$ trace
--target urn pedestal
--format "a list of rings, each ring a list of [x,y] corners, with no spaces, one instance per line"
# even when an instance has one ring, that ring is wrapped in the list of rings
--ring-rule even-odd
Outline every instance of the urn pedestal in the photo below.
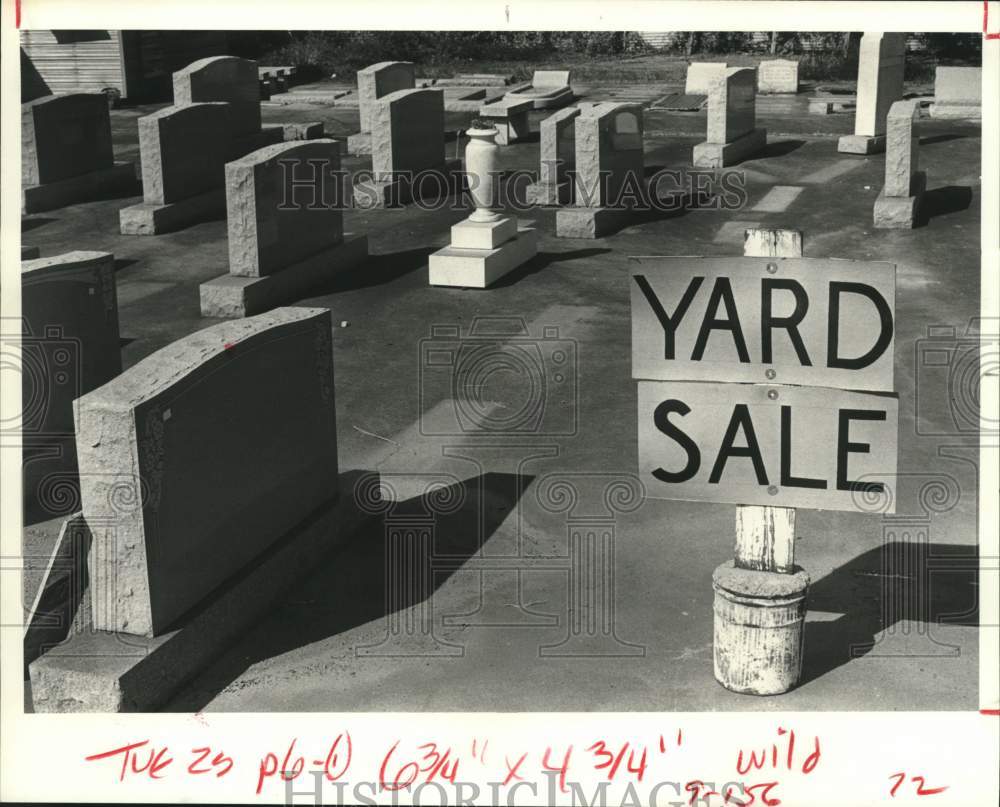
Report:
[[[465,166],[469,190],[476,208],[469,218],[451,227],[450,245],[432,254],[429,260],[429,284],[437,286],[485,288],[537,254],[537,230],[520,225],[515,217],[504,216],[494,209],[500,207],[497,158],[496,129],[471,128],[467,133],[471,139],[465,150]]]

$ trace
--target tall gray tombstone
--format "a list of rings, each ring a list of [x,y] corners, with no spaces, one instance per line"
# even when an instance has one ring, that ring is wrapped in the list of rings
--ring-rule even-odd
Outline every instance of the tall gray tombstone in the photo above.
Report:
[[[215,56],[198,60],[173,74],[174,105],[210,102],[227,102],[230,106],[230,122],[232,137],[229,158],[236,158],[267,145],[283,141],[284,132],[281,126],[261,127],[260,84],[257,62],[233,56]]]
[[[225,207],[224,166],[230,155],[232,138],[231,107],[226,101],[170,106],[138,119],[144,202],[119,211],[121,234],[144,235],[168,232],[218,215]]]
[[[572,194],[568,176],[575,166],[575,121],[582,111],[577,107],[566,107],[545,118],[540,125],[540,169],[538,181],[527,187],[526,196],[527,203],[543,205],[556,205],[567,202]]]
[[[72,400],[106,383],[121,372],[118,313],[113,257],[110,253],[75,251],[52,257],[23,261],[21,267],[22,311],[22,418],[23,499],[27,524],[77,511],[80,503]]]
[[[364,208],[383,207],[396,201],[402,203],[430,193],[450,192],[453,184],[452,172],[461,166],[461,160],[445,161],[445,125],[443,92],[432,89],[407,89],[389,93],[373,103],[371,114],[371,144],[372,178],[355,184],[355,206]]]
[[[343,209],[349,198],[340,166],[340,142],[326,139],[268,146],[225,166],[229,259],[229,272],[200,286],[202,316],[240,317],[258,313],[294,300],[337,273],[353,268],[367,256],[367,236],[343,233]]]
[[[401,61],[387,61],[370,65],[357,73],[360,131],[347,137],[347,153],[356,156],[371,154],[372,145],[371,132],[374,106],[377,100],[393,92],[415,88],[415,75],[413,62]]]
[[[902,100],[894,103],[887,114],[885,184],[882,191],[876,200],[873,213],[875,226],[879,228],[909,229],[915,226],[926,183],[926,175],[918,169],[918,138],[914,137],[913,127],[914,121],[919,115],[919,102],[915,100]]]
[[[720,168],[737,163],[745,158],[766,148],[766,129],[756,127],[755,111],[757,78],[755,68],[728,68],[709,85],[706,141],[695,146],[693,152],[693,165],[698,168]]]
[[[112,144],[111,125],[107,97],[100,93],[73,93],[44,96],[21,105],[21,148],[22,212],[33,213],[99,197],[106,194],[132,191],[136,184],[134,163],[115,163]]]
[[[175,627],[195,609],[224,590],[228,582],[262,561],[271,547],[337,498],[338,484],[331,318],[328,309],[282,308],[251,318],[218,324],[168,345],[75,402],[83,516],[93,536],[89,573],[95,630],[156,637]]]
[[[601,236],[621,225],[623,220],[634,214],[635,202],[641,200],[646,191],[644,157],[642,106],[636,104],[608,102],[585,106],[575,121],[575,162],[574,205],[558,209],[556,216],[556,234],[560,237],[592,238]]]
[[[903,95],[906,38],[904,33],[865,32],[862,37],[859,58],[854,134],[842,136],[838,143],[838,151],[844,153],[864,154],[879,153],[885,149],[886,118],[891,105]]]

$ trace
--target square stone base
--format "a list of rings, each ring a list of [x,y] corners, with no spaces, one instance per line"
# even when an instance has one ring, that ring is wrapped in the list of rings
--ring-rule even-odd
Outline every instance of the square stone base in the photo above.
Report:
[[[360,132],[348,136],[346,143],[346,149],[348,154],[354,156],[361,156],[370,155],[372,151],[371,140],[371,132]]]
[[[40,256],[40,248],[36,246],[29,246],[21,245],[21,261],[36,259]]]
[[[451,227],[451,247],[462,249],[491,250],[517,236],[518,226],[517,219],[512,217],[498,219],[493,222],[477,222],[467,219]]]
[[[920,206],[926,185],[926,175],[922,172],[916,172],[911,179],[911,195],[901,197],[897,196],[886,196],[884,188],[877,198],[874,206],[873,213],[874,227],[882,229],[911,229],[916,225]]]
[[[556,206],[570,203],[572,196],[572,185],[568,180],[557,184],[538,182],[533,183],[527,186],[525,192],[525,200],[527,204],[543,206]]]
[[[283,142],[284,138],[284,127],[280,125],[262,126],[261,131],[239,136],[233,139],[230,150],[230,159],[234,160],[267,146]]]
[[[117,196],[128,196],[139,192],[134,162],[119,162],[110,167],[66,179],[34,186],[27,186],[22,189],[22,215],[50,210],[81,202]]]
[[[226,215],[226,196],[224,187],[219,189],[164,205],[141,203],[124,208],[119,211],[120,231],[122,235],[155,235],[178,230],[191,225]]]
[[[106,713],[154,711],[165,704],[187,682],[202,672],[216,657],[267,614],[277,598],[315,569],[316,562],[339,543],[352,527],[343,523],[347,507],[335,500],[313,512],[202,605],[194,608],[175,629],[153,638],[94,630],[87,610],[80,614],[83,624],[72,637],[33,662],[29,668],[34,710],[39,713],[64,712]]]
[[[200,289],[201,315],[207,317],[236,318],[254,315],[298,300],[336,275],[359,265],[368,255],[368,236],[361,234],[345,234],[343,242],[302,261],[265,276],[249,277],[226,274],[201,284]]]
[[[556,213],[556,236],[563,238],[599,238],[617,231],[638,215],[634,210],[621,208],[570,206],[561,208]]]
[[[884,152],[886,139],[884,135],[867,136],[861,135],[843,135],[838,142],[838,152],[842,153],[866,155]]]
[[[936,103],[929,106],[929,110],[931,118],[946,119],[969,119],[980,120],[982,117],[982,105],[971,105],[949,104]]]
[[[517,229],[516,236],[494,249],[464,249],[448,246],[432,254],[429,259],[429,285],[469,288],[486,288],[537,254],[537,229],[526,227]],[[516,223],[516,219],[507,219]]]
[[[293,122],[281,124],[283,132],[283,139],[285,142],[309,140],[323,138],[325,137],[325,130],[323,122],[310,121],[312,122]]]
[[[695,145],[693,152],[693,165],[697,168],[717,169],[735,164],[765,148],[767,140],[766,129],[759,128],[753,130],[731,142],[723,144],[705,142]]]
[[[439,193],[448,196],[453,195],[457,190],[461,179],[462,161],[457,159],[448,161],[445,165],[411,175],[402,174],[389,179],[371,179],[360,181],[354,185],[353,197],[354,207],[361,209],[372,209],[401,206],[419,199],[428,200],[438,197]],[[437,172],[442,179],[437,180],[429,176],[433,172]]]

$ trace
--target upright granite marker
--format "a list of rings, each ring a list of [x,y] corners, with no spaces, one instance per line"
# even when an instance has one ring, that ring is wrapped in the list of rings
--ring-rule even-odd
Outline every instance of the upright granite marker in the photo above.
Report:
[[[348,137],[347,148],[349,154],[357,156],[371,153],[371,139],[373,108],[377,100],[393,92],[416,88],[413,62],[401,61],[378,62],[357,72],[360,123],[360,133]]]
[[[84,518],[94,536],[90,567],[95,629],[146,636],[161,634],[311,514],[337,497],[338,476],[330,311],[324,309],[283,308],[249,319],[220,324],[190,335],[154,353],[108,383],[75,401]]]
[[[571,196],[569,173],[575,168],[575,121],[582,111],[578,108],[568,107],[556,112],[542,121],[540,127],[540,167],[539,180],[529,186],[526,191],[526,199],[528,203],[542,205],[555,205],[567,203]]]
[[[443,96],[440,90],[426,89],[412,89],[393,92],[375,101],[372,110],[372,176],[357,183],[354,189],[355,207],[374,208],[406,203],[416,198],[449,195],[454,187],[454,174],[460,169],[460,160],[446,161]]]
[[[760,62],[758,69],[758,92],[762,94],[793,94],[798,93],[799,85],[799,62],[795,60],[777,59],[771,59]]]
[[[720,168],[734,164],[766,148],[766,129],[755,127],[756,86],[757,78],[754,68],[729,68],[710,85],[707,119],[707,140],[695,146],[693,152],[693,165],[697,168]]]
[[[946,119],[982,119],[982,67],[944,67],[938,66],[935,71],[934,102],[930,107],[930,117]]]
[[[725,73],[728,65],[724,62],[710,62],[706,63],[692,62],[688,67],[686,75],[685,90],[685,95],[708,95],[711,88]]]
[[[26,520],[29,524],[69,513],[79,507],[79,490],[72,400],[111,380],[121,372],[118,314],[113,255],[109,253],[75,251],[52,257],[21,262],[23,337],[22,341],[22,432],[23,498]]]
[[[198,60],[173,74],[174,105],[181,105],[204,102],[227,102],[230,106],[230,120],[232,139],[230,158],[236,158],[267,145],[282,141],[284,132],[280,126],[261,128],[260,85],[257,62],[233,56],[215,56]]]
[[[34,213],[111,195],[125,195],[133,192],[137,184],[134,164],[130,162],[115,162],[112,145],[110,118],[107,99],[102,93],[75,93],[45,96],[21,105],[21,148],[22,214]]]
[[[225,166],[229,261],[229,273],[200,285],[201,312],[204,317],[243,317],[293,301],[338,273],[354,267],[367,256],[367,236],[343,233],[343,209],[350,199],[340,169],[340,142],[326,139],[270,145]]]
[[[864,154],[879,153],[885,149],[886,116],[891,105],[902,96],[905,61],[905,34],[867,32],[862,35],[859,59],[854,135],[843,135],[838,142],[838,151],[845,153]]]
[[[143,202],[120,210],[120,228],[123,235],[150,235],[168,232],[220,215],[225,209],[224,167],[231,150],[231,108],[227,102],[214,102],[170,106],[138,120],[144,197]]]
[[[636,202],[643,204],[646,191],[643,136],[643,109],[637,104],[607,102],[584,107],[576,119],[574,204],[556,211],[556,235],[560,237],[592,238],[601,237],[619,226],[636,212]]]
[[[885,185],[875,202],[873,214],[875,226],[879,228],[910,229],[915,225],[926,184],[926,175],[918,169],[918,138],[914,138],[913,123],[919,112],[919,102],[915,100],[901,100],[892,105],[887,117],[885,172]]]

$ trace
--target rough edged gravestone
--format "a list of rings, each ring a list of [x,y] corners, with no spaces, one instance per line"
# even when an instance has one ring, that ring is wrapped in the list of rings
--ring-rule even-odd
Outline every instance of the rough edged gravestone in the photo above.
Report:
[[[885,147],[886,116],[891,105],[902,96],[905,61],[905,34],[867,32],[862,35],[859,57],[854,135],[843,135],[838,141],[838,151],[843,153],[868,154],[882,152]]]
[[[609,102],[583,106],[575,124],[575,173],[573,187],[573,205],[560,208],[556,214],[556,237],[597,238],[617,230],[640,212],[650,209],[655,191],[649,187],[645,176],[643,134],[643,109],[639,104]]]
[[[108,100],[102,93],[74,93],[44,96],[21,105],[21,147],[22,213],[34,213],[88,200],[132,193],[136,186],[135,166],[130,162],[114,162]]]
[[[267,145],[282,141],[284,136],[283,126],[261,127],[259,70],[256,62],[233,56],[214,56],[198,60],[173,74],[174,106],[205,102],[227,102],[230,106],[230,122],[232,138],[229,157],[233,159]]]
[[[926,175],[918,169],[918,139],[914,137],[913,123],[919,112],[919,100],[901,100],[892,105],[887,117],[885,172],[885,185],[875,202],[873,214],[875,226],[879,228],[910,229],[915,225],[926,184]]]
[[[766,147],[766,129],[755,127],[756,86],[757,82],[756,71],[752,68],[728,68],[710,85],[707,118],[707,140],[695,146],[693,152],[693,165],[697,168],[707,168],[716,169],[735,164]]]
[[[22,423],[23,497],[26,523],[33,523],[79,510],[79,489],[72,400],[110,381],[121,372],[118,314],[113,256],[109,253],[76,251],[53,257],[24,261],[21,266],[22,308]]]
[[[934,103],[930,107],[930,117],[948,119],[982,119],[982,67],[937,67],[935,72]]]
[[[407,203],[413,199],[446,196],[453,192],[455,176],[461,165],[461,160],[446,161],[443,96],[439,89],[410,89],[393,92],[376,100],[372,108],[372,177],[358,182],[354,189],[354,205],[361,208],[374,208]]]
[[[261,312],[296,299],[338,273],[357,266],[367,255],[367,236],[343,233],[343,210],[348,197],[340,167],[340,142],[326,139],[269,146],[226,165],[226,187],[229,264],[229,273],[202,284],[200,290],[202,316],[239,317]]]
[[[170,106],[138,120],[144,202],[120,210],[120,230],[123,235],[150,235],[168,232],[220,215],[225,209],[224,167],[231,150],[231,106],[223,101]]]
[[[799,62],[795,60],[773,59],[760,62],[758,69],[758,92],[765,94],[793,94],[798,93],[799,85]]]
[[[368,66],[357,73],[358,87],[358,103],[360,119],[360,133],[348,137],[347,148],[349,154],[357,156],[371,153],[372,112],[375,102],[386,95],[401,90],[414,89],[416,85],[413,63],[404,61],[385,61]]]
[[[685,89],[685,95],[708,95],[711,88],[726,71],[728,65],[724,62],[716,62],[702,63],[692,62],[688,67],[686,76]]]
[[[325,309],[283,308],[255,317],[215,325],[166,346],[75,403],[83,512],[95,542],[90,563],[94,626],[97,630],[149,636],[161,634],[245,567],[256,564],[271,545],[337,496],[338,479],[330,312]]]
[[[531,204],[546,205],[555,205],[567,203],[571,196],[571,187],[568,174],[575,168],[575,121],[582,111],[578,108],[568,107],[554,113],[540,123],[540,169],[538,181],[529,185],[526,191],[526,201]]]

